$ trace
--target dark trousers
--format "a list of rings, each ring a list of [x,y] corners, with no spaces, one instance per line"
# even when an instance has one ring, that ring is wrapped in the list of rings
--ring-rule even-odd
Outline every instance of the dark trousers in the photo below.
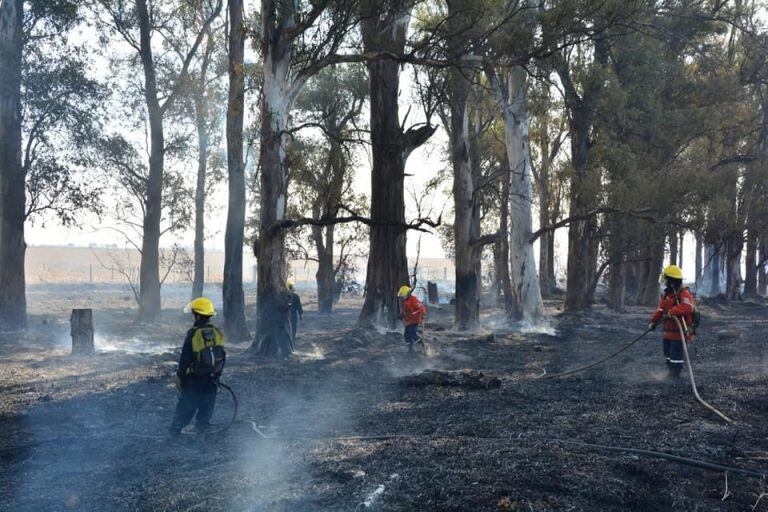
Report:
[[[683,367],[684,357],[682,341],[665,339],[663,341],[663,350],[667,365],[669,368],[671,373],[675,375],[679,375]]]
[[[213,413],[218,387],[215,380],[209,377],[200,377],[190,376],[184,380],[181,393],[176,407],[175,414],[170,430],[172,434],[179,434],[184,427],[188,425],[197,412],[196,427],[203,430],[208,427]]]
[[[413,324],[411,325],[406,325],[404,331],[404,338],[409,347],[412,347],[413,343],[417,343],[421,342],[421,337],[418,330],[419,326],[418,324]]]
[[[299,319],[298,315],[294,316],[291,316],[290,321],[291,325],[291,329],[292,339],[295,340],[297,329]]]

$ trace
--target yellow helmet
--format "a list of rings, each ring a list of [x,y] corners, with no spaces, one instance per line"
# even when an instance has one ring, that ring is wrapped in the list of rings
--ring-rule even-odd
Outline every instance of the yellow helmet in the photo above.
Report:
[[[205,316],[215,316],[216,312],[212,301],[205,297],[200,297],[193,300],[187,304],[184,308],[184,312],[187,313],[193,312]]]
[[[289,280],[286,280],[286,288],[289,289],[293,289],[294,287],[294,283],[291,279],[287,279]]]
[[[667,277],[682,280],[683,276],[682,270],[679,266],[675,265],[669,265],[664,268],[662,273],[663,277]]]
[[[398,297],[406,297],[412,290],[412,288],[407,285],[404,285],[399,288],[398,293]]]

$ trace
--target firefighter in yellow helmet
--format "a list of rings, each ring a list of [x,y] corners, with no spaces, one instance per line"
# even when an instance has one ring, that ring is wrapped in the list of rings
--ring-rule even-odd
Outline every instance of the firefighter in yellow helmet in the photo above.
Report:
[[[182,349],[176,375],[176,386],[180,392],[174,417],[170,430],[171,436],[178,436],[183,428],[196,416],[196,431],[203,434],[209,427],[215,404],[218,386],[218,379],[223,369],[226,359],[226,353],[224,349],[224,337],[220,330],[211,323],[212,317],[216,315],[215,307],[209,298],[199,297],[190,302],[183,310],[187,313],[193,313],[194,325],[187,332]]]
[[[652,330],[663,320],[663,350],[670,378],[679,380],[684,362],[683,348],[682,343],[692,341],[692,333],[685,333],[685,341],[681,336],[679,327],[673,317],[684,320],[687,327],[692,326],[695,303],[693,295],[689,289],[683,286],[683,274],[681,268],[675,265],[669,265],[663,269],[661,278],[666,286],[657,309],[652,315],[648,328]]]
[[[408,347],[409,351],[413,351],[413,343],[423,344],[422,338],[419,332],[419,327],[423,320],[427,310],[423,303],[416,297],[412,293],[412,288],[407,285],[402,285],[398,291],[398,296],[402,301],[401,317],[404,324],[404,339]]]

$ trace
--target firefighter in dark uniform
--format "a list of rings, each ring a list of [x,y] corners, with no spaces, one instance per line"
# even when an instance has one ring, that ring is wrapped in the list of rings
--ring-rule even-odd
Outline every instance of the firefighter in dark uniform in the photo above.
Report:
[[[292,338],[295,341],[298,324],[300,318],[303,319],[303,309],[300,297],[295,291],[293,281],[287,279],[286,286],[290,295],[290,318]]]
[[[203,434],[209,427],[215,404],[219,378],[226,359],[224,348],[224,338],[220,330],[211,323],[211,319],[216,313],[213,303],[205,297],[200,297],[189,303],[183,310],[194,315],[194,326],[188,330],[182,349],[175,380],[180,394],[170,432],[173,437],[179,435],[184,427],[188,425],[196,414],[196,431]]]
[[[684,363],[683,342],[693,342],[692,331],[682,333],[686,340],[681,337],[680,330],[677,323],[673,317],[677,317],[680,322],[684,322],[683,329],[693,326],[694,307],[695,303],[693,295],[689,289],[683,286],[683,277],[682,270],[677,265],[669,265],[663,269],[662,278],[666,286],[664,293],[660,299],[658,307],[651,318],[648,328],[652,331],[663,319],[663,350],[670,378],[679,379]]]

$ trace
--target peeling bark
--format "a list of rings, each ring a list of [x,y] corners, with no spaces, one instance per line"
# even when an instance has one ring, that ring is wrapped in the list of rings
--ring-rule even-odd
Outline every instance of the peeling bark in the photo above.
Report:
[[[535,319],[543,315],[543,305],[541,296],[539,278],[536,271],[533,245],[530,241],[532,230],[532,213],[533,195],[531,162],[528,141],[527,93],[527,73],[522,67],[515,67],[507,75],[505,88],[494,72],[489,72],[489,77],[500,107],[505,128],[505,142],[510,173],[510,274],[512,297],[509,314],[511,319],[515,321]]]

